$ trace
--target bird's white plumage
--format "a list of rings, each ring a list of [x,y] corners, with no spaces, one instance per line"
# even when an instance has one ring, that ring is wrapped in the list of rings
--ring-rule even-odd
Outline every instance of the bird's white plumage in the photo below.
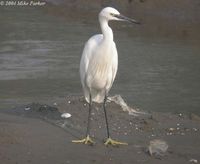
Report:
[[[103,102],[105,96],[111,88],[117,72],[118,64],[118,57],[117,50],[115,44],[113,40],[113,35],[112,30],[108,25],[108,21],[111,20],[116,20],[116,18],[113,18],[111,14],[119,14],[119,12],[115,9],[108,7],[102,10],[99,15],[99,19],[101,27],[102,33],[104,34],[98,34],[91,37],[86,43],[83,51],[81,60],[80,65],[80,76],[85,98],[88,103],[89,101],[90,93],[91,95],[92,101],[99,103]]]
[[[112,145],[127,145],[127,143],[117,141],[113,140],[110,136],[106,108],[106,102],[109,91],[113,83],[117,72],[118,66],[118,56],[116,46],[113,40],[113,33],[111,28],[109,27],[108,22],[110,20],[118,20],[122,21],[124,20],[135,23],[139,23],[138,22],[122,15],[115,9],[110,7],[105,7],[99,14],[99,20],[102,33],[97,35],[92,36],[86,43],[83,51],[80,63],[80,73],[81,81],[86,101],[89,103],[89,109],[87,129],[86,134],[86,138],[79,140],[73,140],[74,143],[95,144],[90,137],[90,123],[91,119],[92,101],[99,103],[103,103],[103,107],[105,116],[107,133],[107,141],[103,144],[107,145],[111,144]]]
[[[80,64],[80,75],[84,93],[86,99],[89,103],[89,95],[91,92],[92,100],[92,101],[100,103],[103,102],[104,97],[105,95],[110,89],[112,85],[116,75],[118,66],[118,57],[116,47],[114,42],[108,46],[105,46],[108,48],[104,49],[105,45],[103,43],[103,36],[101,33],[90,38],[85,45],[82,56]]]

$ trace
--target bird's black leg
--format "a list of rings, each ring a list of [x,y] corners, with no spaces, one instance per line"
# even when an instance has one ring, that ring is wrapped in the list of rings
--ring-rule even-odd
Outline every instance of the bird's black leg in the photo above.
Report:
[[[90,127],[91,117],[92,103],[91,95],[90,93],[89,102],[89,111],[88,118],[87,127],[86,136],[89,136],[90,134]]]
[[[71,142],[76,143],[91,144],[95,144],[94,143],[90,137],[90,128],[91,116],[92,104],[92,100],[91,95],[90,93],[89,102],[89,110],[88,119],[87,126],[86,137],[80,140],[74,140]]]
[[[104,103],[103,101],[103,106],[105,117],[106,122],[107,134],[107,139],[105,143],[103,143],[107,146],[108,145],[114,145],[112,146],[119,145],[129,145],[127,143],[123,142],[121,142],[111,139],[109,129],[108,120],[107,115],[106,108],[107,94],[105,94]]]
[[[105,116],[106,124],[107,133],[107,137],[110,138],[109,127],[108,123],[107,114],[106,107],[107,95],[105,94],[104,102],[103,103],[103,107]]]

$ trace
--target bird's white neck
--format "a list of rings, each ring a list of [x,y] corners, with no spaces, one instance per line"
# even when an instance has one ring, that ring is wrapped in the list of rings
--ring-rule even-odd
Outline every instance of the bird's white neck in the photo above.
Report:
[[[104,19],[106,18],[101,18],[100,16],[99,20],[101,29],[102,30],[103,38],[104,41],[113,41],[113,34],[112,30],[109,26],[108,24],[108,20]]]

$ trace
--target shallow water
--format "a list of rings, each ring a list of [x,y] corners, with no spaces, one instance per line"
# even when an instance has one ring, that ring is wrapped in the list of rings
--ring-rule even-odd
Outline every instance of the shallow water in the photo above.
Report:
[[[40,8],[16,7],[1,8],[0,13],[0,23],[1,21],[0,31],[1,35],[0,40],[0,98],[1,108],[9,108],[21,103],[26,103],[30,101],[41,101],[45,99],[51,100],[56,97],[62,97],[68,95],[82,95],[81,86],[79,80],[79,63],[84,42],[92,35],[100,31],[96,21],[88,23],[80,20],[68,21],[51,14]],[[117,24],[114,27],[114,33],[119,55],[119,69],[116,80],[110,93],[111,95],[120,94],[130,104],[144,110],[163,111],[178,112],[182,111],[187,112],[198,112],[200,105],[200,92],[199,88],[200,80],[200,50],[199,46],[191,41],[169,39],[154,37],[156,38],[135,37],[131,26]]]

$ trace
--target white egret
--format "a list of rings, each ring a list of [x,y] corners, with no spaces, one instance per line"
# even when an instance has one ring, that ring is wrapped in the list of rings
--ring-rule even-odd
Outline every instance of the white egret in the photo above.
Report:
[[[92,102],[103,103],[103,107],[105,115],[106,124],[107,132],[107,139],[105,145],[112,144],[110,145],[127,144],[125,143],[113,140],[110,136],[107,116],[105,103],[107,99],[108,93],[114,81],[117,72],[118,66],[118,55],[115,43],[113,40],[113,33],[111,28],[109,27],[108,22],[111,20],[122,21],[126,21],[134,23],[138,23],[138,22],[122,15],[115,9],[111,7],[105,7],[99,14],[99,20],[102,34],[98,34],[91,37],[86,43],[83,51],[82,56],[80,63],[80,76],[85,98],[89,105],[88,125],[87,126],[86,138],[79,140],[74,140],[71,142],[90,144],[94,143],[90,137],[90,120],[91,116]]]

